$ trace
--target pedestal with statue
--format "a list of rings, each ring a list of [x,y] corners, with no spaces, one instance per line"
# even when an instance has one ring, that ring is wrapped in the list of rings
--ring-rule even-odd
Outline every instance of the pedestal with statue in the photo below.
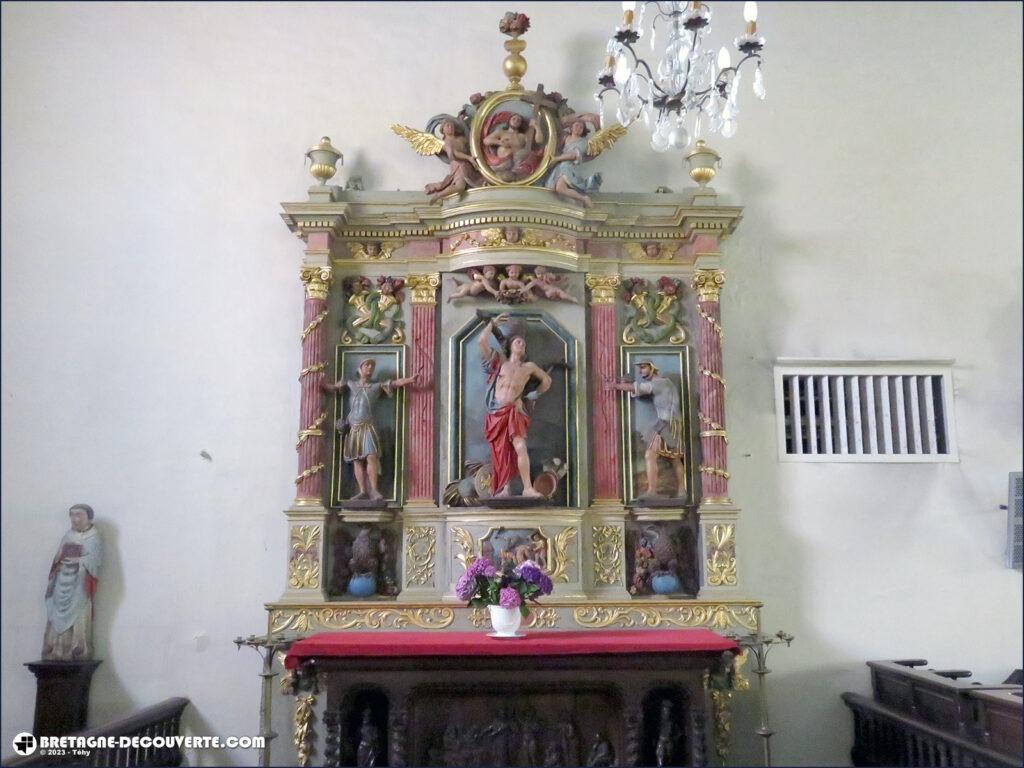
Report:
[[[543,570],[554,589],[522,622],[526,630],[701,628],[742,634],[760,632],[760,602],[743,586],[741,511],[729,496],[720,296],[726,279],[722,243],[741,221],[741,208],[723,205],[710,185],[720,157],[702,140],[686,157],[694,187],[683,192],[619,193],[605,191],[614,181],[582,168],[613,147],[628,128],[599,114],[578,112],[560,92],[524,85],[526,16],[511,13],[503,21],[506,84],[427,119],[422,130],[395,123],[391,130],[445,175],[417,192],[375,192],[329,185],[341,154],[326,137],[310,150],[311,172],[320,180],[304,201],[284,203],[282,219],[305,245],[298,271],[306,302],[298,373],[301,389],[294,504],[286,511],[288,547],[283,594],[267,603],[269,635],[301,636],[339,630],[451,632],[489,629],[488,612],[460,602],[454,586],[474,561],[487,560],[497,569],[529,563]],[[372,697],[359,700],[358,718],[377,707]],[[671,711],[671,701],[651,712]]]

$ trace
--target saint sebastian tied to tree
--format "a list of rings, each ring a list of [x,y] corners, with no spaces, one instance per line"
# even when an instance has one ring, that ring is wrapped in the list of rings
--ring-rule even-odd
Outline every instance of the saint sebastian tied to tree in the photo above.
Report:
[[[498,326],[509,321],[509,315],[503,314],[489,320],[478,340],[484,372],[487,378],[485,436],[490,444],[493,476],[492,489],[495,497],[501,498],[510,496],[510,484],[517,471],[522,481],[524,497],[540,497],[541,493],[534,489],[530,474],[530,463],[526,440],[530,419],[525,411],[523,400],[535,400],[551,387],[551,377],[535,364],[525,360],[526,352],[525,330],[511,331],[504,340],[502,350],[492,349],[489,339]],[[535,390],[523,395],[532,378],[540,382]]]

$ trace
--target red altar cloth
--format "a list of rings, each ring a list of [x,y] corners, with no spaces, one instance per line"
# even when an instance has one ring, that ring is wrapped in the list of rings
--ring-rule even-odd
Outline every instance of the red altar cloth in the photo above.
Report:
[[[707,652],[738,651],[738,644],[707,629],[671,629],[658,630],[528,631],[525,638],[507,639],[489,637],[484,631],[459,632],[329,632],[312,635],[293,644],[285,659],[286,669],[295,669],[305,658],[324,657],[533,656]]]

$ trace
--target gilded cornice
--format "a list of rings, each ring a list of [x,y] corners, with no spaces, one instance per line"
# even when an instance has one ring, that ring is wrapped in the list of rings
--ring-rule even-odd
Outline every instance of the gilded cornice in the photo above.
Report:
[[[471,230],[495,226],[543,227],[569,237],[582,239],[640,241],[658,240],[690,242],[698,234],[708,234],[722,240],[734,231],[742,215],[742,208],[730,206],[692,206],[688,195],[635,193],[602,194],[595,196],[593,208],[584,209],[566,204],[543,188],[500,189],[488,188],[470,191],[459,200],[441,205],[430,205],[420,192],[393,192],[335,191],[333,202],[305,202],[283,203],[282,218],[292,232],[301,235],[314,231],[327,231],[339,238],[426,238],[449,237]]]

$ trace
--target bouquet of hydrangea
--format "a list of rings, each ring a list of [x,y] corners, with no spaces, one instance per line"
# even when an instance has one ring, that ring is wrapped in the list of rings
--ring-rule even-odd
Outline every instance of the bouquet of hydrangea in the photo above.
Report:
[[[528,613],[526,601],[537,602],[537,596],[551,594],[553,587],[551,579],[535,562],[527,560],[517,565],[506,561],[500,570],[486,558],[478,558],[471,561],[456,585],[455,592],[460,599],[468,601],[468,606],[500,605],[505,608],[519,608],[524,618]]]

